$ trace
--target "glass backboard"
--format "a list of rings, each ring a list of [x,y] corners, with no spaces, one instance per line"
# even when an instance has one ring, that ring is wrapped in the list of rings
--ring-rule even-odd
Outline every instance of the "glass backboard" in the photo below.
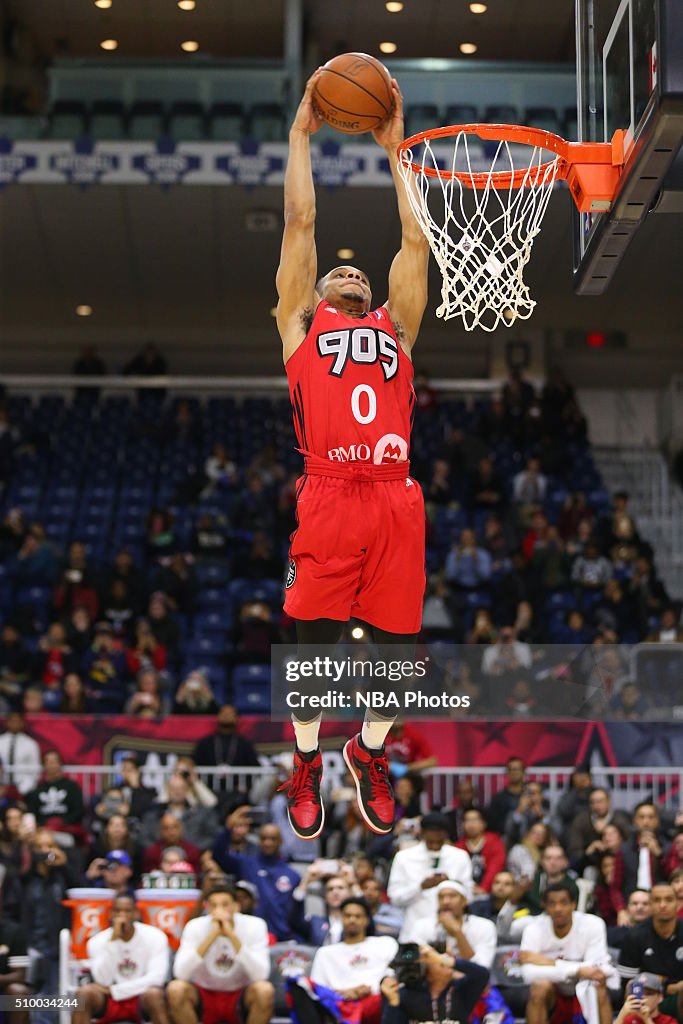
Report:
[[[604,291],[632,235],[648,213],[683,139],[683,0],[576,0],[577,90],[577,128],[579,141],[609,142],[617,129],[625,130],[626,165],[611,212],[602,214],[575,214],[575,240],[574,267],[577,292],[596,295]]]

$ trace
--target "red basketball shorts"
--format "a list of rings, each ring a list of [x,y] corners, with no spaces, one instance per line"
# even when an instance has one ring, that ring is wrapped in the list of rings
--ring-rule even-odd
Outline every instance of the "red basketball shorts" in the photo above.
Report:
[[[412,634],[420,631],[425,584],[425,530],[424,503],[421,488],[412,478],[370,479],[362,471],[351,477],[324,476],[307,473],[297,482],[297,527],[291,539],[284,608],[293,618],[307,620],[326,618],[345,622],[354,617],[388,632]]]
[[[240,1024],[243,1019],[242,1005],[244,989],[232,991],[209,990],[198,986],[201,1003],[200,1018],[203,1024],[219,1024],[219,1022],[227,1022],[227,1024]]]
[[[102,1016],[96,1019],[99,1024],[113,1024],[120,1021],[142,1021],[142,1012],[140,1002],[140,996],[132,997],[121,1000],[115,1000],[112,996],[108,996],[106,1002],[104,1012]]]

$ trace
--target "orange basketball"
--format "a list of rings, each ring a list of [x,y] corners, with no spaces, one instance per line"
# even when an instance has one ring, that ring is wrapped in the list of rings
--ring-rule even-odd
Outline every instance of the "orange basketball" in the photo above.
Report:
[[[377,128],[393,111],[393,95],[391,85],[391,77],[386,67],[376,58],[364,53],[346,53],[333,58],[325,64],[315,87],[313,99],[316,111],[331,126],[345,133],[358,134]]]

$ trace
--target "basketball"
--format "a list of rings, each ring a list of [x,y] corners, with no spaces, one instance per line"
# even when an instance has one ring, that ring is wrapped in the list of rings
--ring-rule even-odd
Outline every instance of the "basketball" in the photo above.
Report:
[[[325,64],[315,87],[314,102],[317,113],[331,126],[345,133],[358,134],[373,130],[383,123],[393,110],[393,97],[390,74],[385,66],[375,58],[365,53],[346,53],[333,58]]]

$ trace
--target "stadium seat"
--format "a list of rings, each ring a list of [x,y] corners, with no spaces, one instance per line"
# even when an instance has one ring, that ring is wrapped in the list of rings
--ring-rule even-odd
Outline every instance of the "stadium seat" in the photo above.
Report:
[[[84,135],[86,131],[87,121],[85,106],[80,100],[57,100],[52,107],[48,121],[48,134],[50,138],[55,139],[70,140],[78,138]]]
[[[203,140],[206,136],[206,117],[204,109],[201,103],[194,101],[177,101],[171,105],[169,120],[169,136],[177,142]]]
[[[483,121],[488,124],[520,124],[520,112],[515,106],[506,104],[496,104],[485,107]]]
[[[89,129],[90,136],[96,140],[115,140],[122,139],[125,135],[125,128],[126,124],[124,103],[117,99],[100,99],[93,102],[90,110]]]
[[[267,103],[259,103],[253,105],[250,112],[248,133],[251,138],[259,142],[279,142],[284,140],[286,136],[286,126],[283,108],[279,104]]]
[[[279,606],[282,599],[282,581],[268,580],[252,580],[238,579],[231,582],[228,588],[229,595],[233,604],[238,607],[247,602],[254,601],[261,601],[273,606]]]
[[[163,105],[157,101],[147,101],[141,100],[135,102],[131,105],[127,129],[127,134],[131,139],[138,140],[155,141],[165,135],[166,125]]]
[[[266,713],[270,711],[271,702],[270,698],[271,676],[270,665],[239,665],[233,670],[232,679],[234,705],[240,713]]]
[[[523,123],[538,128],[557,134],[560,132],[561,125],[557,112],[554,108],[543,106],[535,106],[526,109],[523,116]]]
[[[414,134],[420,131],[441,126],[442,122],[438,107],[434,104],[411,104],[406,107],[405,118],[405,133],[406,137]]]
[[[444,125],[466,124],[477,123],[479,120],[479,112],[476,106],[468,104],[451,104],[446,107],[443,120]]]
[[[246,134],[246,124],[245,111],[241,104],[235,103],[222,102],[215,104],[211,107],[209,115],[208,134],[211,141],[221,141],[236,142],[241,140]],[[224,400],[215,399],[216,403]]]

